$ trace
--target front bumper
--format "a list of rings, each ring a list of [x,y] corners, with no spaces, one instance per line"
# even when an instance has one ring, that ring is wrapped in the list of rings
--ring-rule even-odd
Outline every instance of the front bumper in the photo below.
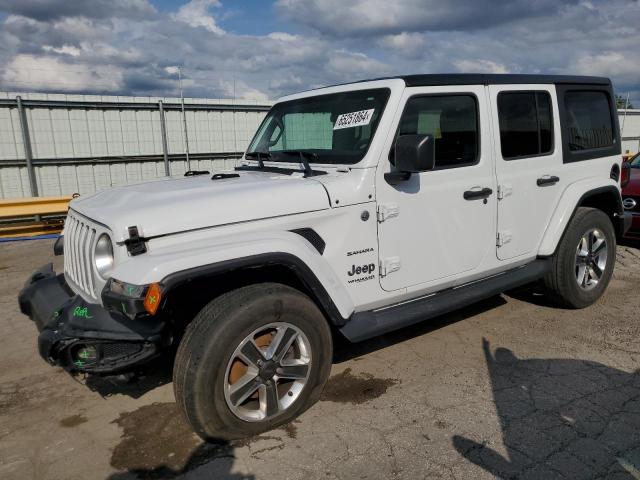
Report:
[[[148,361],[159,354],[164,344],[165,323],[158,318],[142,318],[130,319],[117,313],[105,310],[101,305],[89,303],[69,289],[62,274],[57,275],[50,264],[41,268],[32,275],[26,283],[18,298],[21,311],[35,322],[39,331],[38,346],[40,355],[52,365],[58,365],[69,371],[106,374],[130,370]]]

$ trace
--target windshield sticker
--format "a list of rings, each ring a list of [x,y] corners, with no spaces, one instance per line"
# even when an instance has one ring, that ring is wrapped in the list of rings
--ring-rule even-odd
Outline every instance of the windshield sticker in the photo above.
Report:
[[[368,109],[355,112],[347,113],[339,115],[334,125],[333,130],[348,128],[367,125],[369,124],[374,113],[375,109]]]

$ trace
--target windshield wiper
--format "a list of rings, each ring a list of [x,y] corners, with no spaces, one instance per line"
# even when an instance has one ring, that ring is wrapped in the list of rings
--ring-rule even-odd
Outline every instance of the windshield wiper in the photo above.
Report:
[[[298,155],[301,163],[303,164],[304,168],[305,177],[312,176],[314,173],[309,163],[309,158],[313,161],[317,161],[318,155],[312,152],[307,151],[303,150],[285,150],[277,152],[282,154],[291,155]]]
[[[268,159],[272,156],[269,152],[253,151],[255,152],[250,152],[245,154],[245,158],[246,157],[250,158],[257,157],[258,164],[260,169],[264,169],[265,168],[264,163],[262,159],[262,157],[264,157]]]
[[[263,158],[270,159],[276,154],[293,155],[297,155],[304,168],[304,176],[307,177],[327,174],[323,171],[313,171],[309,163],[309,159],[316,162],[318,159],[318,155],[312,152],[301,150],[285,150],[281,151],[277,151],[272,153],[268,152],[258,151],[249,152],[245,154],[245,158],[257,158],[259,166],[244,166],[236,167],[236,170],[245,170],[256,169],[278,173],[290,173],[296,170],[268,166],[264,166]]]

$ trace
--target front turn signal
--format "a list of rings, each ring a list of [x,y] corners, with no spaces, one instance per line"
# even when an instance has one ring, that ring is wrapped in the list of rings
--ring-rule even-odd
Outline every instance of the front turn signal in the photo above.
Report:
[[[162,293],[160,285],[157,283],[152,283],[148,287],[144,301],[144,307],[147,312],[152,315],[155,315],[159,307],[160,302],[162,298]]]

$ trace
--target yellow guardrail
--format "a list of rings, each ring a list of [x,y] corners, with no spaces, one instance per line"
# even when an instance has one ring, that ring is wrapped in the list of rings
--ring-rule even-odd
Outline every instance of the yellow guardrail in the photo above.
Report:
[[[3,222],[0,226],[0,238],[25,237],[59,233],[62,229],[64,222],[63,217],[66,213],[72,196],[62,196],[58,197],[43,197],[0,200],[0,218]],[[41,218],[45,216],[57,216],[57,218]]]

